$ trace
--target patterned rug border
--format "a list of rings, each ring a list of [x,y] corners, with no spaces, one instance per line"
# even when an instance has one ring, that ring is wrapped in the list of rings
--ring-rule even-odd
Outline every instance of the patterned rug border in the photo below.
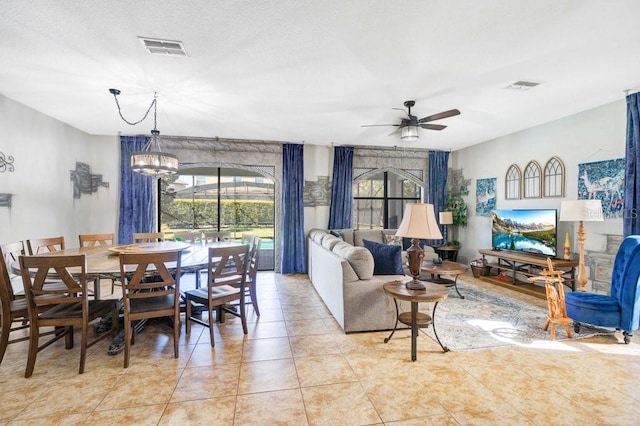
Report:
[[[453,286],[447,299],[437,306],[434,321],[440,341],[452,351],[469,351],[516,345],[527,347],[554,344],[550,336],[550,331],[544,331],[543,326],[548,314],[545,301],[510,290],[486,288],[489,284],[479,282],[471,277],[461,276],[458,280],[458,288],[465,299],[459,298]],[[580,334],[573,333],[573,339],[568,338],[563,326],[556,326],[556,335],[555,342],[560,342],[581,339],[603,334],[612,335],[614,331],[582,325]],[[420,330],[434,341],[433,326]]]

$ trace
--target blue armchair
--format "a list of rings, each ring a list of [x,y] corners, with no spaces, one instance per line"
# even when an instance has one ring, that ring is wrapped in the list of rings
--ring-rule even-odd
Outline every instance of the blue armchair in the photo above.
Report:
[[[575,333],[579,333],[581,323],[590,324],[603,327],[610,327],[623,330],[624,342],[628,344],[632,333],[640,327],[640,235],[633,235],[624,239],[616,255],[612,275],[610,295],[606,295],[584,292],[573,292],[565,294],[567,316],[573,320]]]

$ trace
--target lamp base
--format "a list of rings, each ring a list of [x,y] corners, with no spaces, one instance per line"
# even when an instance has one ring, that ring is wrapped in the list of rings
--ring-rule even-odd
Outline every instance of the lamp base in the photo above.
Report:
[[[413,279],[413,280],[406,282],[405,285],[408,290],[425,290],[426,288],[424,284],[420,281],[416,279]]]

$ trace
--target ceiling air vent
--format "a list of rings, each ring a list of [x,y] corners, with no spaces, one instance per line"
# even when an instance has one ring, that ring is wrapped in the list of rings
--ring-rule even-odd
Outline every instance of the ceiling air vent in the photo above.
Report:
[[[181,41],[175,41],[156,39],[142,37],[138,37],[141,42],[144,46],[148,53],[153,54],[169,56],[180,56],[184,57],[188,55],[187,54]]]
[[[542,83],[538,82],[521,80],[516,82],[515,82],[506,87],[506,89],[521,91],[526,91],[531,89],[541,84]]]

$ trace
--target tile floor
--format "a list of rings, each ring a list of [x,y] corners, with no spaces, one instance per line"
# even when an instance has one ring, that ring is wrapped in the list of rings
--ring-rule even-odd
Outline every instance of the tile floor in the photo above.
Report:
[[[640,345],[634,342],[629,345],[618,344],[613,336],[561,342],[547,342],[539,348],[507,347],[477,351],[442,353],[438,345],[422,334],[418,340],[418,361],[411,363],[409,332],[402,330],[387,344],[382,343],[388,332],[344,334],[313,289],[306,276],[259,273],[261,318],[257,318],[250,308],[249,335],[243,335],[239,320],[231,317],[215,330],[215,348],[210,347],[208,330],[196,325],[189,336],[182,332],[179,359],[174,359],[169,327],[161,323],[151,324],[136,338],[129,369],[122,368],[123,355],[110,356],[105,353],[108,342],[90,349],[85,374],[78,376],[79,349],[65,351],[62,341],[40,352],[33,377],[24,379],[26,343],[11,344],[0,368],[0,424],[93,424],[338,425],[464,425],[637,424],[640,413]]]

